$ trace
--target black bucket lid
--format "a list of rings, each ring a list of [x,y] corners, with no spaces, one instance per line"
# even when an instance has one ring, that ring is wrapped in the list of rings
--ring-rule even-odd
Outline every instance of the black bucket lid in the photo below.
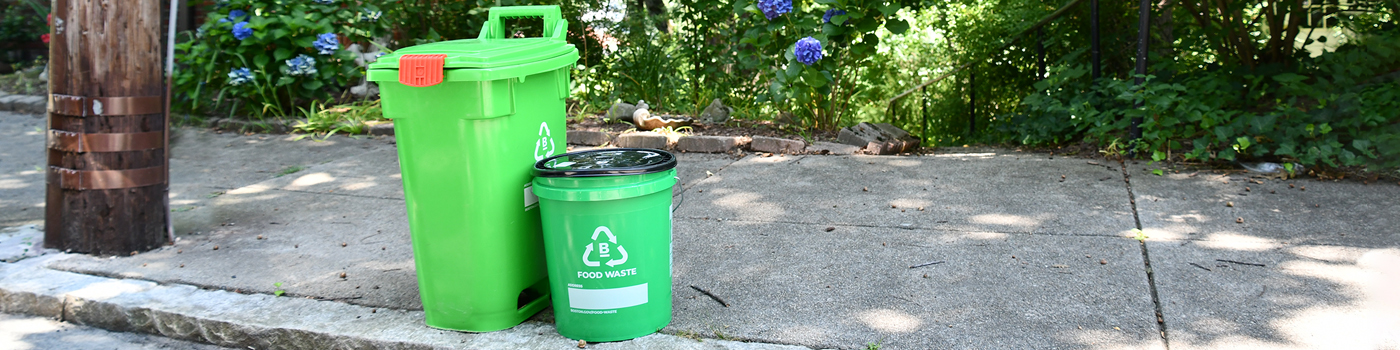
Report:
[[[655,173],[672,169],[678,164],[675,156],[663,150],[638,148],[612,148],[590,150],[568,153],[539,160],[534,166],[534,175],[542,177],[590,177],[635,175]]]

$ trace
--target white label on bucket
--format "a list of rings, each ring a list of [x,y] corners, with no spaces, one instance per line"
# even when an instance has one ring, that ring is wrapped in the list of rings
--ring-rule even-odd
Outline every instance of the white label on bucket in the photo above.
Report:
[[[569,308],[587,310],[600,310],[624,308],[648,303],[648,283],[637,285],[626,287],[606,289],[594,289],[568,288]]]
[[[531,183],[527,183],[524,188],[523,201],[525,209],[528,211],[530,207],[538,203],[539,199],[533,192]]]

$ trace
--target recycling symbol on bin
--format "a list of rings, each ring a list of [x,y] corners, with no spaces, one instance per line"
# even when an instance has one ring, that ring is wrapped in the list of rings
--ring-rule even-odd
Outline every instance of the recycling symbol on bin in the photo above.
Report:
[[[539,161],[553,154],[556,149],[551,133],[546,122],[542,122],[539,131],[539,138],[536,143],[534,151],[534,157],[535,161]]]
[[[612,259],[603,264],[613,267],[620,265],[626,262],[628,258],[626,250],[621,246],[617,244],[616,236],[605,226],[599,226],[594,232],[591,239],[595,242],[590,242],[586,247],[583,254],[583,261],[586,266],[595,267],[600,266],[600,262],[596,260],[590,260],[590,255],[593,254],[595,245],[597,246],[598,258],[609,258],[613,255],[612,251],[614,247],[621,256],[619,259]],[[598,241],[600,232],[606,234],[607,241]]]

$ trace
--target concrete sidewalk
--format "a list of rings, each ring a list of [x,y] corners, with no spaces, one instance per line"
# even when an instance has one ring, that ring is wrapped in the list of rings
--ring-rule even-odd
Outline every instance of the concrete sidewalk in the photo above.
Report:
[[[1248,174],[1178,173],[1156,176],[1143,164],[1109,162],[994,149],[952,151],[927,156],[746,156],[681,153],[674,225],[673,321],[662,333],[630,341],[587,345],[591,348],[624,349],[925,348],[1400,348],[1400,232],[1400,185],[1252,178]],[[478,334],[434,330],[423,325],[393,138],[332,138],[323,142],[295,141],[285,135],[237,135],[189,128],[177,130],[172,153],[172,208],[179,240],[173,245],[131,257],[100,258],[56,253],[0,264],[0,312],[48,316],[116,331],[148,333],[236,348],[426,348],[565,349],[578,344],[553,332],[551,309],[510,330]],[[42,236],[42,118],[0,112],[0,254],[31,243]],[[724,306],[692,287],[712,292],[730,305]],[[1145,244],[1132,238],[1135,227],[1147,233]]]

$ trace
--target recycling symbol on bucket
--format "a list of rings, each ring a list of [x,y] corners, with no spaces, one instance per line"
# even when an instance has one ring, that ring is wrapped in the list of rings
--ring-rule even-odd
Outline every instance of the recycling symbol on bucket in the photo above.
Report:
[[[553,154],[556,149],[550,130],[548,127],[546,122],[542,122],[538,133],[539,137],[534,148],[534,157],[535,161],[539,161]]]
[[[610,258],[614,255],[612,251],[615,248],[617,254],[620,254],[620,258],[615,259],[611,259],[601,264],[605,264],[611,267],[623,264],[629,259],[625,248],[617,244],[617,237],[605,226],[599,226],[594,232],[591,239],[594,240],[586,246],[583,255],[583,261],[586,266],[595,267],[601,266],[599,260],[590,260],[590,255],[594,255],[593,254],[597,245],[597,259]],[[598,241],[600,233],[606,234],[607,241]]]

